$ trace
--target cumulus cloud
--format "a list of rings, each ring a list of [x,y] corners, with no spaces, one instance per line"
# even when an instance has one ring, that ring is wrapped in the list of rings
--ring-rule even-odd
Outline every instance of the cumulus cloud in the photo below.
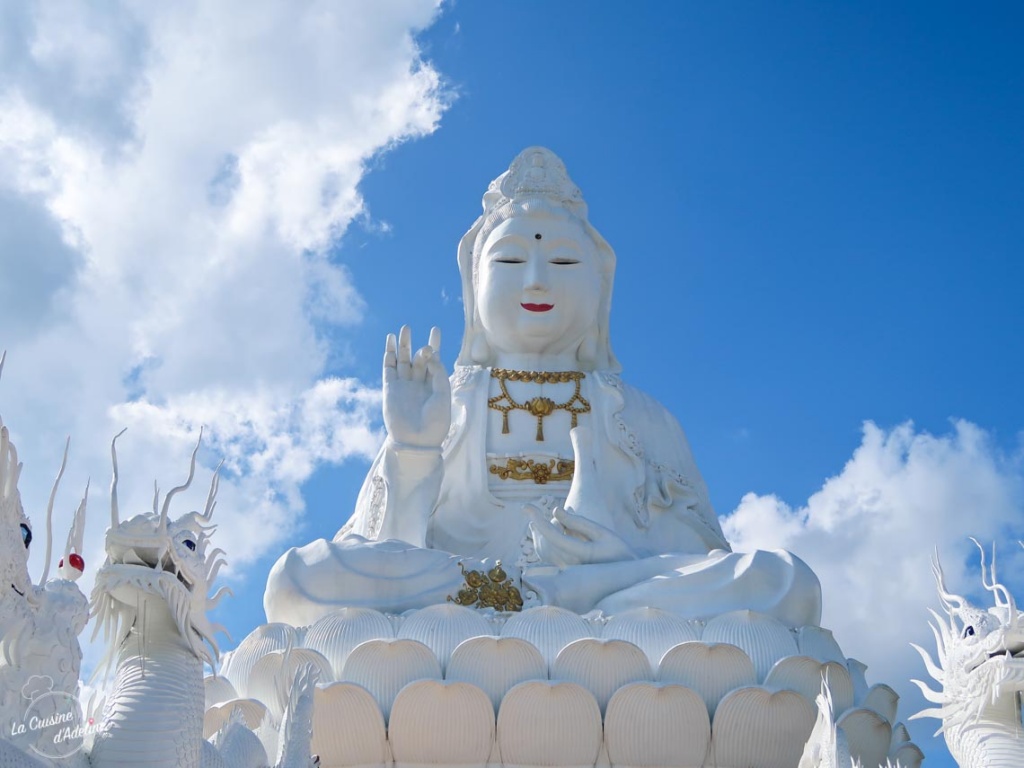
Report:
[[[1007,454],[986,431],[968,421],[957,420],[948,434],[934,435],[916,429],[909,422],[887,430],[869,422],[864,425],[862,442],[840,473],[830,479],[803,505],[795,508],[775,496],[746,495],[722,525],[737,550],[785,548],[801,556],[820,577],[824,599],[823,625],[832,629],[846,654],[869,664],[869,682],[887,682],[902,695],[901,717],[905,718],[926,705],[908,679],[927,677],[920,660],[907,644],[913,641],[927,648],[935,645],[927,628],[927,608],[938,604],[929,562],[936,547],[950,587],[963,595],[973,595],[980,605],[989,606],[977,572],[977,551],[967,537],[1000,544],[1004,578],[1016,594],[1024,597],[1024,558],[1015,542],[1024,536],[1024,465],[1021,452]],[[916,739],[924,743],[937,726],[934,721],[913,726]]]
[[[86,477],[109,478],[109,438],[124,425],[130,432],[120,441],[122,510],[150,508],[153,477],[166,489],[181,481],[200,425],[207,427],[201,460],[208,470],[222,457],[226,462],[218,515],[233,531],[229,554],[236,567],[272,550],[302,513],[301,485],[321,463],[372,455],[379,440],[377,393],[356,380],[325,377],[329,335],[360,323],[365,304],[333,247],[353,221],[367,216],[358,185],[375,155],[435,130],[450,98],[440,75],[421,54],[415,35],[435,21],[438,0],[394,0],[369,4],[251,0],[244,3],[7,3],[0,10],[0,345],[9,350],[0,403],[25,462],[21,491],[38,530],[65,433],[74,434],[71,459],[58,509],[56,539],[61,541]],[[92,566],[101,555],[102,523],[90,523],[86,546]],[[92,508],[101,511],[105,502],[101,481],[93,483]],[[32,571],[42,571],[37,550]]]

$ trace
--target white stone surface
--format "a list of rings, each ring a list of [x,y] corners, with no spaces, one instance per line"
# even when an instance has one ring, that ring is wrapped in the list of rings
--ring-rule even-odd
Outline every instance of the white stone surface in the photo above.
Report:
[[[660,766],[667,768],[689,768],[703,765],[710,745],[711,726],[706,707],[700,696],[692,690],[678,684],[637,682],[618,689],[609,701],[605,717],[605,739],[608,755],[612,765],[624,768]]]
[[[480,636],[465,640],[453,652],[445,674],[446,680],[468,682],[477,686],[489,696],[496,714],[505,695],[515,685],[528,680],[545,679],[548,673],[547,664],[537,648],[525,640],[513,637]]]
[[[602,716],[595,697],[582,686],[568,682],[528,681],[513,687],[503,700],[497,719],[497,741],[502,763],[509,768],[524,768],[534,766],[574,768],[595,765],[602,748],[603,738]]]
[[[411,682],[426,679],[442,679],[442,671],[439,661],[430,649],[418,641],[407,639],[381,640],[368,641],[356,647],[349,655],[341,674],[341,680],[358,684],[370,692],[380,707],[386,723],[389,718],[393,702],[401,689]]]
[[[605,639],[615,639],[627,641],[641,648],[649,659],[653,673],[657,672],[662,658],[668,650],[682,642],[701,640],[701,627],[695,623],[663,610],[645,607],[631,610],[611,617],[602,630],[601,637]]]
[[[406,617],[397,633],[399,638],[416,640],[431,648],[441,665],[442,671],[446,668],[451,655],[458,645],[469,638],[489,635],[491,630],[489,623],[478,613],[471,609],[451,603],[444,603],[419,610]]]
[[[724,697],[715,713],[712,728],[711,764],[719,768],[791,768],[799,762],[804,745],[810,735],[816,719],[815,708],[806,698],[792,691],[771,692],[759,686],[735,690]]]
[[[594,636],[592,625],[573,612],[553,606],[538,606],[511,616],[502,629],[502,636],[519,638],[528,641],[538,649],[549,666],[553,663],[562,649],[574,641]]]
[[[489,697],[480,689],[470,683],[430,680],[421,680],[404,687],[395,699],[388,728],[389,739],[396,768],[436,765],[485,767],[490,757],[495,743],[495,714]]]
[[[733,645],[743,650],[753,662],[758,681],[763,681],[776,662],[787,657],[797,655],[797,648],[795,640],[787,628],[772,617],[750,611],[735,611],[715,617],[708,622],[702,634],[702,640],[707,643],[725,643]]]
[[[757,684],[757,678],[753,663],[748,655],[741,648],[725,643],[686,642],[670,649],[663,657],[657,676],[658,682],[677,683],[696,691],[705,703],[712,718],[721,699],[731,691]]]
[[[303,646],[315,650],[328,659],[336,675],[340,674],[349,655],[353,649],[363,642],[374,639],[386,639],[394,636],[391,624],[387,618],[379,612],[371,609],[349,607],[340,609],[321,618],[306,630]]]
[[[339,682],[318,688],[315,694],[312,747],[315,754],[319,755],[322,768],[336,768],[362,766],[384,766],[390,762],[390,753],[387,741],[384,717],[376,701],[370,692],[355,683]]]
[[[569,681],[582,685],[594,695],[603,714],[610,698],[619,688],[634,681],[651,680],[653,676],[646,656],[638,647],[626,641],[585,638],[569,644],[559,653],[550,671],[552,679]]]

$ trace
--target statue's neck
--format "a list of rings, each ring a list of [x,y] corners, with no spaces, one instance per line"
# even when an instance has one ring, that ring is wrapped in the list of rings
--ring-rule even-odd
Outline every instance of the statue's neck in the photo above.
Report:
[[[516,370],[541,371],[574,371],[579,370],[579,362],[574,351],[558,354],[512,353],[499,352],[492,367]]]

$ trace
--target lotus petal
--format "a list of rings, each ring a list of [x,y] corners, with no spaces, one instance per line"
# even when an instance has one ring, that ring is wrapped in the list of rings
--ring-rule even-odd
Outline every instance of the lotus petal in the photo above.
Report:
[[[868,687],[866,681],[866,675],[867,665],[856,659],[848,657],[846,665],[854,685],[854,701],[857,706],[862,704],[868,692]]]
[[[413,765],[485,766],[493,749],[495,734],[495,713],[489,697],[480,689],[470,683],[450,681],[420,680],[404,687],[395,698],[388,729],[388,736],[396,768]]]
[[[875,684],[869,689],[861,705],[874,710],[890,723],[895,722],[898,705],[899,695],[890,686],[883,684]]]
[[[502,630],[502,637],[517,637],[528,641],[539,650],[550,668],[559,653],[566,645],[577,640],[594,636],[591,625],[577,614],[567,610],[553,606],[538,606],[524,611],[509,618]]]
[[[241,698],[253,695],[247,689],[254,665],[269,652],[288,649],[295,646],[295,631],[293,627],[280,623],[273,623],[260,626],[247,636],[238,647],[225,656],[220,673],[229,680]]]
[[[610,762],[618,768],[649,766],[669,768],[698,768],[704,764],[711,738],[711,726],[704,700],[695,692],[681,685],[666,683],[639,682],[624,686],[616,691],[609,701],[605,721],[605,741]]]
[[[205,700],[205,705],[204,709],[209,709],[212,705],[219,704],[234,699],[239,698],[237,692],[228,679],[220,675],[209,675],[204,678]]]
[[[230,719],[233,712],[237,710],[241,713],[248,728],[254,730],[261,724],[268,708],[261,702],[250,698],[245,699],[238,698],[216,704],[208,708],[204,715],[203,738],[208,739],[218,732]]]
[[[796,638],[799,654],[817,659],[821,662],[835,661],[845,666],[846,658],[843,654],[831,631],[822,627],[812,626],[804,626],[796,630]]]
[[[901,768],[920,768],[925,757],[921,749],[915,744],[909,742],[899,746],[898,748],[890,752],[889,758],[894,765],[898,765]]]
[[[329,662],[319,653],[310,649],[294,648],[287,651],[273,651],[266,654],[254,664],[248,687],[250,697],[261,701],[270,712],[275,722],[279,722],[287,704],[296,673],[302,666],[311,664],[316,668],[322,680],[331,681],[333,674]]]
[[[445,675],[447,680],[469,682],[483,690],[490,697],[496,714],[504,695],[515,685],[526,680],[547,679],[547,665],[540,653],[532,644],[519,638],[486,636],[470,638],[459,645],[452,654]]]
[[[694,623],[669,612],[655,608],[638,608],[611,617],[603,629],[601,638],[624,640],[632,643],[644,651],[651,663],[652,673],[656,673],[662,657],[669,649],[682,642],[699,640],[701,635],[699,627]]]
[[[733,691],[723,698],[714,717],[712,729],[711,764],[719,768],[790,768],[797,765],[815,723],[817,712],[806,698],[793,691],[771,692],[759,686]]]
[[[364,688],[351,682],[338,682],[315,690],[314,697],[312,752],[320,757],[320,768],[332,768],[384,766],[390,763],[384,718],[375,698]]]
[[[613,693],[627,683],[644,680],[651,680],[653,676],[646,655],[634,644],[620,640],[605,640],[594,638],[584,638],[569,644],[560,652],[551,668],[552,679],[565,680],[583,685],[594,694],[603,713]]]
[[[845,665],[837,662],[820,663],[817,659],[806,656],[794,656],[779,660],[769,673],[764,683],[764,687],[770,690],[792,690],[802,694],[813,703],[821,689],[823,679],[827,680],[832,697],[834,713],[841,713],[853,706],[853,685]]]
[[[423,679],[441,679],[442,675],[440,664],[432,651],[422,643],[408,639],[381,640],[369,640],[358,646],[349,654],[341,675],[343,681],[357,683],[371,693],[380,708],[386,724],[389,718],[393,702],[401,689],[411,682]]]
[[[407,613],[402,624],[397,633],[398,639],[410,639],[420,641],[434,652],[444,670],[453,651],[461,642],[472,637],[489,635],[492,627],[483,617],[473,609],[451,603],[443,603]]]
[[[787,627],[770,616],[747,610],[740,610],[720,615],[708,621],[702,635],[702,640],[707,643],[728,643],[743,649],[753,662],[759,681],[763,681],[774,664],[780,659],[797,654],[797,646],[793,635]]]
[[[712,719],[721,699],[732,690],[756,685],[757,679],[753,664],[745,652],[735,646],[727,644],[709,644],[702,641],[683,643],[669,650],[662,659],[657,676],[657,681],[678,683],[692,689],[701,696]]]
[[[851,756],[865,765],[875,766],[884,764],[888,755],[892,736],[892,729],[890,723],[874,709],[858,708],[845,712],[837,721],[837,727],[842,729],[846,735]]]
[[[336,673],[343,669],[345,661],[352,650],[361,643],[373,639],[389,639],[395,636],[391,623],[384,614],[368,608],[346,607],[322,617],[306,630],[303,645],[319,652],[328,659]]]
[[[593,695],[582,686],[569,682],[527,681],[512,688],[503,700],[498,714],[496,735],[501,758],[505,768],[523,768],[527,766],[564,767],[594,766],[602,749],[602,722],[600,709]]]

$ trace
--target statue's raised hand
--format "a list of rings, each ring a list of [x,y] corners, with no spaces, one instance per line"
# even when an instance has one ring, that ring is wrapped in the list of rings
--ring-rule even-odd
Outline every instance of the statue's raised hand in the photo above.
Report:
[[[413,355],[411,349],[411,333],[408,326],[402,326],[397,339],[393,333],[387,336],[383,367],[383,418],[390,439],[402,445],[417,448],[440,448],[449,429],[451,418],[451,389],[447,373],[440,359],[440,330],[436,327],[431,329],[428,345],[421,348]]]

